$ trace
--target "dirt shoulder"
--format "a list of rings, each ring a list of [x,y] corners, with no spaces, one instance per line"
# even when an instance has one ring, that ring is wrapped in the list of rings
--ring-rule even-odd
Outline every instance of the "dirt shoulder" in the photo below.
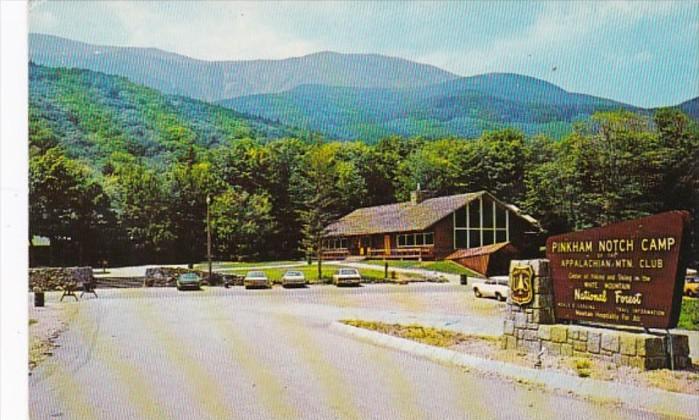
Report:
[[[543,354],[540,361],[542,370],[552,371],[578,377],[584,377],[642,387],[651,387],[673,392],[695,395],[699,395],[699,366],[695,364],[689,369],[673,371],[666,369],[644,371],[626,366],[619,366],[594,359],[579,357],[566,357]],[[488,360],[495,360],[531,368],[535,367],[538,361],[536,355],[520,351],[502,349],[500,339],[496,337],[472,335],[413,324],[407,325],[355,320],[341,321],[349,325],[445,348]]]
[[[35,307],[30,304],[28,312],[29,324],[28,328],[29,346],[29,370],[30,376],[33,369],[44,360],[51,355],[57,338],[67,329],[69,322],[77,313],[78,309],[78,305],[73,303],[63,303],[61,304],[48,304],[44,307]]]

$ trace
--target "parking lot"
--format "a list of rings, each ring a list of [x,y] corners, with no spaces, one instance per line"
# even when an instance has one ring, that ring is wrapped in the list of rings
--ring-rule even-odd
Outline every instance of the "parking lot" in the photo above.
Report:
[[[481,374],[435,363],[398,351],[385,349],[347,337],[327,328],[336,319],[360,318],[400,322],[417,322],[484,333],[499,333],[501,304],[491,300],[475,299],[460,286],[451,284],[418,284],[406,286],[374,285],[352,288],[322,286],[300,289],[257,290],[206,288],[202,291],[178,292],[173,288],[98,290],[101,297],[60,303],[77,307],[68,321],[69,327],[58,340],[54,354],[36,368],[29,379],[31,418],[318,418],[455,419],[468,418],[579,418],[583,412],[586,418],[647,418],[646,414],[614,406],[594,403]],[[47,306],[59,305],[57,292],[47,295]]]

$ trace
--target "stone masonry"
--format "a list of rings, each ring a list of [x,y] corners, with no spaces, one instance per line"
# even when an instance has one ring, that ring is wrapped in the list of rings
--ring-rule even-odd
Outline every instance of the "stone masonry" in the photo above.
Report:
[[[506,348],[521,348],[533,351],[539,351],[541,347],[538,331],[540,325],[554,324],[553,301],[553,293],[547,260],[539,259],[535,260],[511,260],[510,270],[517,265],[528,265],[532,267],[534,273],[532,281],[533,298],[530,303],[522,306],[512,303],[511,298],[507,298],[507,307],[504,324],[504,344]]]
[[[31,290],[36,286],[44,291],[51,291],[60,290],[68,284],[74,284],[79,286],[83,283],[90,283],[94,282],[92,267],[42,267],[38,268],[29,268],[29,290]]]
[[[511,262],[510,270],[516,265],[530,265],[535,275],[532,282],[533,298],[530,303],[520,306],[514,303],[508,297],[504,325],[503,347],[509,349],[520,349],[532,352],[538,352],[542,349],[551,355],[595,358],[616,364],[630,366],[646,370],[670,367],[669,342],[667,335],[589,326],[556,324],[553,309],[554,305],[552,281],[549,275],[548,260],[539,259],[535,260],[516,260]],[[672,334],[672,348],[674,356],[674,367],[678,369],[686,368],[691,365],[687,335]]]

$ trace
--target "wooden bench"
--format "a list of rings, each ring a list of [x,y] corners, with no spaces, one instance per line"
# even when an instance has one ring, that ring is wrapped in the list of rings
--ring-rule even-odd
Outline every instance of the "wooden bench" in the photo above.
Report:
[[[83,296],[86,293],[90,293],[94,295],[95,297],[99,297],[98,296],[95,290],[96,286],[96,282],[93,278],[93,280],[88,282],[83,282],[82,286],[82,291],[80,295],[81,300]]]
[[[61,297],[59,301],[62,302],[65,297],[70,296],[74,297],[77,302],[79,299],[77,295],[75,295],[75,290],[77,287],[76,283],[70,282],[67,283],[65,283],[60,287],[63,291]]]

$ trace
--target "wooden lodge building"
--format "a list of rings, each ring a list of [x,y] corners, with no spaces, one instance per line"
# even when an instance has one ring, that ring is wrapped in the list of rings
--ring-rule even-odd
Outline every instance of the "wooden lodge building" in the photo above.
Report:
[[[510,259],[528,254],[532,247],[537,250],[541,229],[538,222],[512,205],[504,203],[486,191],[431,198],[425,198],[425,192],[417,190],[411,194],[411,201],[357,209],[328,226],[323,244],[323,259],[345,258],[354,256],[372,259],[388,259],[453,260],[484,275],[490,275],[508,265]]]

